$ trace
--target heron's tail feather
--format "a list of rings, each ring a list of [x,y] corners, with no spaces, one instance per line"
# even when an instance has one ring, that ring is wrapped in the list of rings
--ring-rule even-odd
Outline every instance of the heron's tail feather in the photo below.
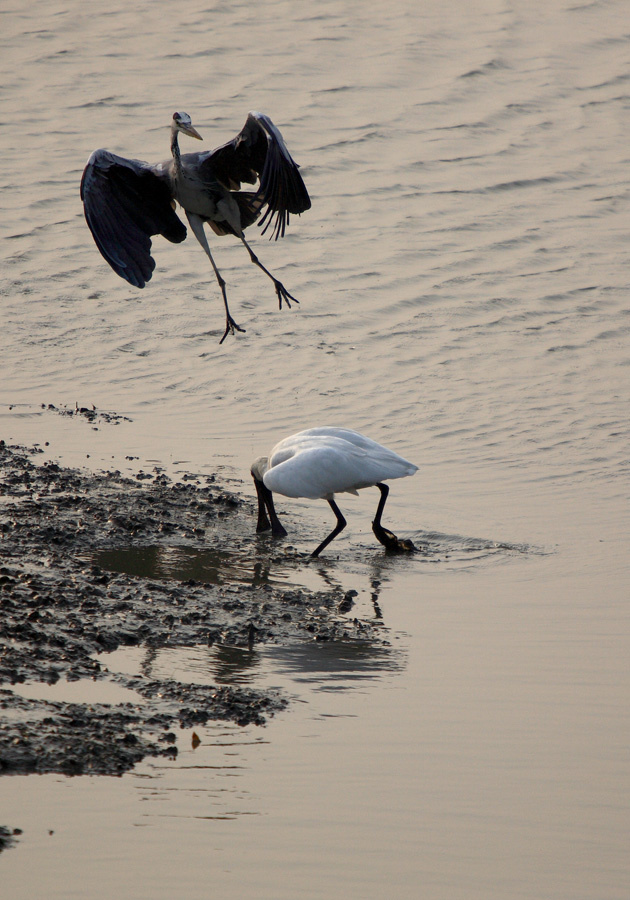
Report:
[[[239,208],[241,227],[242,231],[258,219],[264,201],[257,193],[242,191],[236,191],[231,193],[231,198],[235,200]],[[218,221],[208,219],[208,223],[215,233],[219,235],[232,234],[232,235],[239,236],[231,224],[226,219]]]
[[[257,193],[240,191],[231,194],[238,204],[241,217],[242,228],[244,229],[255,222],[258,218],[264,201]]]

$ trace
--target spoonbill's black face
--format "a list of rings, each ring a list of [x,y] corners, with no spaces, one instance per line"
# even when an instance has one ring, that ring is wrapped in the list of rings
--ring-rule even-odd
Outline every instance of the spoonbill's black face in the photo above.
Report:
[[[258,504],[258,516],[256,532],[260,533],[271,529],[273,535],[280,537],[286,536],[287,532],[280,522],[275,510],[272,493],[264,484],[254,471],[254,467],[252,467],[252,475],[257,492]]]

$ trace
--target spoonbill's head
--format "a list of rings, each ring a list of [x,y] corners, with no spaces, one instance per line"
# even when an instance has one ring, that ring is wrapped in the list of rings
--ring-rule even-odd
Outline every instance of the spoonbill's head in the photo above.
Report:
[[[252,476],[256,482],[262,483],[263,481],[264,475],[268,469],[269,465],[268,457],[260,457],[252,463],[250,471]]]
[[[175,112],[173,115],[172,128],[175,132],[180,132],[195,139],[204,140],[192,124],[190,115],[184,112]]]
[[[275,537],[285,537],[287,533],[280,522],[276,513],[271,490],[265,486],[263,479],[265,473],[269,467],[269,461],[267,457],[260,457],[252,463],[250,471],[256,488],[258,501],[258,512],[257,533],[270,530]]]

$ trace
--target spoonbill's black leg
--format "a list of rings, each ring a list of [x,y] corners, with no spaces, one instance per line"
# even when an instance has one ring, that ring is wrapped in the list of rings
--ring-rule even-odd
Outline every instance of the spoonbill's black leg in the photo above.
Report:
[[[401,540],[392,532],[384,528],[381,524],[381,518],[388,495],[389,491],[389,487],[383,483],[378,483],[375,485],[379,488],[381,495],[375,517],[372,524],[372,529],[378,541],[389,551],[394,552],[415,551],[416,548],[410,539],[406,539]]]
[[[321,551],[346,527],[347,522],[333,499],[329,499],[328,502],[336,516],[337,520],[337,525],[333,530],[320,544],[311,554],[312,558],[318,557]]]

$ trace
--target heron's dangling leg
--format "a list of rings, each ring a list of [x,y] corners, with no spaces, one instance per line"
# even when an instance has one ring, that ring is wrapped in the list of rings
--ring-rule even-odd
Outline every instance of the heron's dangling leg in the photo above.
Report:
[[[264,484],[256,478],[254,478],[258,499],[258,518],[256,532],[258,533],[272,529],[273,536],[286,536],[287,534],[278,517],[275,510],[272,493]]]
[[[221,345],[229,333],[234,335],[235,331],[245,333],[245,329],[241,327],[235,322],[230,313],[227,299],[226,288],[226,284],[217,267],[211,253],[207,240],[205,232],[203,219],[195,214],[187,212],[186,215],[194,234],[210,260],[222,293],[226,314],[226,329],[220,343]]]
[[[283,285],[260,261],[247,242],[241,233],[240,237],[250,256],[251,261],[256,265],[273,281],[279,301],[279,308],[282,309],[282,303],[285,302],[288,308],[291,308],[290,300],[299,304],[299,300],[289,293]]]
[[[401,540],[392,532],[384,528],[381,524],[381,518],[388,495],[389,491],[388,485],[380,482],[375,485],[379,488],[381,495],[375,516],[372,525],[372,529],[377,539],[387,550],[396,552],[405,551],[415,551],[416,549],[413,543],[408,539]]]
[[[334,500],[329,498],[328,502],[336,516],[337,520],[337,524],[333,531],[329,534],[311,554],[311,557],[318,557],[321,551],[346,527],[347,523],[343,515]]]

